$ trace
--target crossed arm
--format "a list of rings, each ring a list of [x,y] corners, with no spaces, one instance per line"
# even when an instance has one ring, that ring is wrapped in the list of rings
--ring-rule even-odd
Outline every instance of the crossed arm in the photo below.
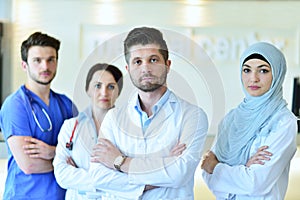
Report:
[[[101,138],[99,138],[97,143],[93,149],[92,157],[91,158],[91,162],[96,162],[101,163],[107,167],[111,169],[114,169],[114,161],[118,156],[122,155],[119,149],[114,146],[109,140]],[[177,143],[171,150],[169,155],[172,156],[180,156],[185,149],[186,149],[186,145],[184,144]],[[125,173],[128,173],[130,163],[132,159],[133,158],[127,157],[125,161],[121,167],[121,171]]]
[[[100,149],[93,152],[91,159],[92,163],[96,161],[102,163],[102,165],[96,165],[92,164],[91,172],[94,178],[95,188],[104,177],[110,177],[116,173],[121,174],[115,170],[113,165],[115,158],[123,152],[128,156],[121,168],[122,173],[125,177],[126,184],[133,185],[151,185],[161,187],[175,192],[177,188],[183,190],[191,185],[194,172],[200,160],[203,145],[207,131],[207,119],[205,114],[199,109],[194,109],[182,118],[180,123],[166,133],[160,133],[160,138],[150,137],[147,142],[148,148],[146,153],[144,143],[145,142],[133,140],[125,134],[120,133],[116,126],[126,127],[127,132],[134,132],[134,126],[129,126],[126,120],[118,120],[118,115],[112,112],[107,114],[101,126],[101,130],[105,139],[99,139],[97,147]],[[186,149],[182,155],[178,156],[170,156],[170,152],[173,152],[173,148],[179,140],[182,143],[186,144]],[[118,180],[109,178],[111,185]],[[165,125],[169,123],[163,123],[159,120],[154,123]],[[109,167],[110,172],[104,173],[103,171]],[[126,141],[131,141],[128,144],[129,149],[125,150],[127,145]],[[121,148],[121,152],[115,148],[114,146]],[[137,149],[140,144],[141,149]],[[116,171],[113,174],[111,170]],[[136,135],[141,132],[137,131]],[[119,122],[122,124],[115,124]],[[193,116],[192,118],[188,116]],[[176,149],[174,152],[176,154]]]
[[[53,171],[52,161],[55,155],[55,146],[51,146],[40,140],[27,136],[10,136],[7,141],[10,149],[18,165],[22,171],[26,174],[44,173],[48,172]]]
[[[101,163],[111,169],[114,169],[114,164],[113,166],[114,159],[120,155],[122,155],[121,153],[109,140],[100,138],[98,141],[98,144],[94,146],[93,151],[92,158],[91,156],[91,161],[95,163]],[[179,143],[173,147],[170,152],[170,156],[180,156],[185,149],[186,149],[186,145],[184,144],[179,144]],[[131,158],[127,158],[126,160],[127,160],[121,168],[123,172],[128,172],[129,165]],[[72,166],[77,168],[76,164],[70,156],[66,160],[67,164],[72,165]],[[156,186],[146,185],[145,186],[144,191],[146,191],[157,188]]]
[[[261,146],[257,151],[247,162],[246,165],[246,167],[250,167],[251,165],[256,164],[264,165],[265,161],[269,161],[271,159],[272,153],[268,151],[267,152],[268,146]],[[216,165],[220,162],[219,161],[216,156],[212,151],[208,151],[204,156],[204,158],[201,165],[201,168],[207,172],[207,173],[212,174]]]

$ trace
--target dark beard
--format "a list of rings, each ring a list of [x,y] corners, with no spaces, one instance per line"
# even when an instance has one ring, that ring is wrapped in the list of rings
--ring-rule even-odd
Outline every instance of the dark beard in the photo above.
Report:
[[[49,81],[45,82],[39,80],[35,77],[30,74],[30,76],[32,79],[33,80],[37,83],[42,85],[46,85],[50,84],[55,77],[56,75],[56,71],[53,75],[53,76]]]
[[[157,83],[153,83],[147,82],[147,83],[143,85],[139,84],[139,81],[143,80],[142,79],[141,77],[140,79],[136,81],[133,79],[131,75],[130,76],[132,82],[134,86],[141,90],[141,91],[146,92],[152,92],[158,89],[164,85],[166,83],[167,73],[164,74],[160,77],[155,77],[158,79]],[[153,77],[155,76],[147,75],[142,76],[145,77]]]
[[[149,84],[140,86],[135,85],[136,87],[144,92],[152,92],[160,88],[161,87],[163,86],[159,84]]]
[[[54,77],[53,78],[48,81],[49,82],[44,82],[37,80],[35,80],[35,82],[43,85],[47,85],[51,83]]]

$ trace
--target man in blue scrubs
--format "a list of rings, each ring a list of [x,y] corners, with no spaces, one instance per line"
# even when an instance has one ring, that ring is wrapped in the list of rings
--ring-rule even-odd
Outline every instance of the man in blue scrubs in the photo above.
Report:
[[[57,184],[54,176],[52,162],[55,155],[55,151],[57,143],[57,137],[61,126],[65,119],[71,118],[78,113],[77,109],[69,98],[64,95],[56,93],[50,89],[50,85],[56,74],[57,69],[58,53],[60,45],[60,41],[43,33],[37,32],[32,34],[29,38],[22,43],[21,50],[22,61],[21,65],[23,70],[27,75],[27,81],[14,93],[7,97],[2,106],[0,114],[0,125],[5,138],[8,150],[8,162],[7,175],[3,199],[7,200],[32,199],[30,200],[64,199],[65,191]]]

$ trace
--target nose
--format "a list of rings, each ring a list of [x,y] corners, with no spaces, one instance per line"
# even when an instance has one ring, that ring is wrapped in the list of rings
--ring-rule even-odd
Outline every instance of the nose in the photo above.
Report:
[[[145,73],[149,73],[151,70],[150,64],[149,63],[145,63],[141,66],[142,68],[142,72]]]
[[[43,60],[45,59],[42,60],[40,65],[43,70],[48,69],[50,64],[46,61],[48,60]]]
[[[100,91],[102,96],[107,96],[108,94],[108,89],[104,84],[103,87],[102,86]]]
[[[250,80],[253,82],[258,82],[259,80],[259,76],[257,72],[254,72],[250,74]]]

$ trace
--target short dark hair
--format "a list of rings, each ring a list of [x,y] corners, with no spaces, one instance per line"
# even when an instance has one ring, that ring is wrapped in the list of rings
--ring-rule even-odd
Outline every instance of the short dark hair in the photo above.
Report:
[[[88,91],[89,85],[93,76],[95,72],[102,70],[109,71],[107,72],[111,73],[118,85],[119,91],[118,95],[120,95],[121,92],[123,87],[123,76],[121,71],[115,66],[110,64],[104,63],[98,63],[94,65],[90,68],[90,69],[87,75],[86,80],[85,90]]]
[[[162,55],[165,61],[167,61],[169,56],[168,48],[166,42],[163,38],[163,34],[158,30],[154,28],[146,27],[141,27],[139,28],[135,28],[129,32],[124,42],[124,49],[125,59],[127,63],[128,64],[129,64],[130,54],[129,50],[132,46],[141,44],[142,45],[152,44],[156,44],[160,47],[159,51]]]
[[[23,41],[22,45],[21,46],[21,57],[24,62],[27,62],[28,55],[28,51],[30,47],[35,46],[40,46],[47,47],[45,46],[53,47],[56,51],[56,56],[58,60],[58,51],[60,47],[60,41],[55,38],[52,37],[40,32],[35,32],[29,36],[27,40]]]

